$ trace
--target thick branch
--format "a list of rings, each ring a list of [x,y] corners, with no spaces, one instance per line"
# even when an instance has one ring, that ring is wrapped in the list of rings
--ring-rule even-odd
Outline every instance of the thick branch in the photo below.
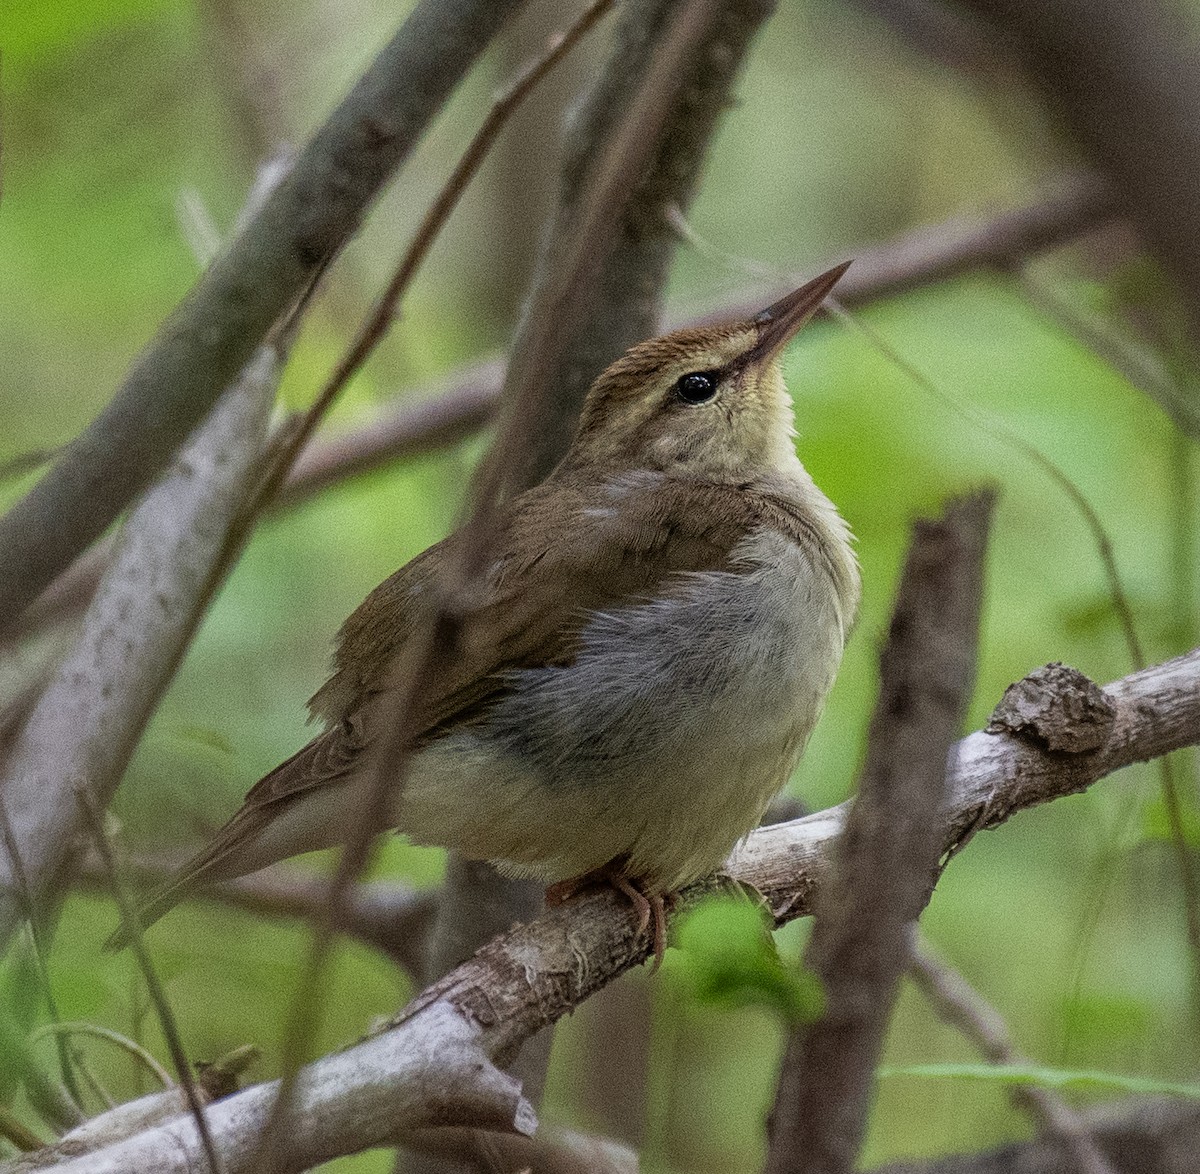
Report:
[[[420,1064],[439,1055],[441,1037],[460,1042],[469,1023],[474,1044],[501,1064],[527,1039],[647,957],[652,946],[649,932],[637,933],[635,914],[621,895],[605,890],[584,895],[497,939],[413,1001],[380,1036],[313,1064],[303,1073],[296,1151],[314,1161],[374,1145],[434,1111],[419,1099],[430,1072]],[[975,732],[958,743],[952,756],[941,833],[943,850],[954,849],[969,829],[997,826],[1017,810],[1080,791],[1115,770],[1200,741],[1200,654],[1199,650],[1119,680],[1100,692],[1103,705],[1083,704],[1088,692],[1077,680],[1044,697],[1042,729],[1055,728],[1054,717],[1079,711],[1079,744],[1095,746],[1080,753],[1047,749],[1040,733]],[[816,890],[828,867],[830,847],[844,826],[847,804],[803,819],[758,830],[729,862],[730,875],[760,891],[778,925],[809,913]],[[192,1123],[182,1118],[92,1156],[56,1166],[63,1173],[188,1174],[199,1153]],[[210,1107],[209,1121],[218,1145],[235,1173],[239,1155],[249,1154],[275,1086],[250,1088]],[[685,909],[712,890],[712,881],[691,887],[680,904]],[[31,1169],[26,1158],[0,1168],[3,1174]]]
[[[292,171],[161,328],[154,342],[139,356],[121,388],[89,428],[66,449],[40,483],[0,521],[0,629],[8,626],[31,600],[115,519],[166,465],[180,443],[212,407],[274,323],[353,234],[383,184],[405,158],[464,73],[522,0],[424,0],[301,154]]]
[[[941,847],[937,817],[943,805],[947,756],[965,714],[974,678],[987,535],[993,502],[992,494],[982,494],[951,505],[942,520],[917,522],[881,663],[881,688],[868,736],[866,759],[856,799],[836,851],[833,873],[818,902],[816,923],[804,961],[823,981],[827,1007],[819,1020],[790,1032],[769,1124],[768,1174],[852,1171],[866,1125],[875,1070],[901,977],[908,966],[909,928],[929,900]]]

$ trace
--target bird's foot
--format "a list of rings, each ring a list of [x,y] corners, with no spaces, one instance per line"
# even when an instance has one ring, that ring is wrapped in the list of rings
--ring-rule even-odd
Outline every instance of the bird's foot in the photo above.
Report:
[[[631,879],[614,864],[590,872],[580,877],[556,883],[545,890],[545,899],[549,906],[561,905],[584,889],[597,885],[608,884],[628,898],[638,916],[637,933],[642,934],[653,924],[652,944],[654,961],[650,973],[656,973],[662,963],[666,948],[666,923],[668,906],[674,903],[676,894],[645,893],[636,880]]]

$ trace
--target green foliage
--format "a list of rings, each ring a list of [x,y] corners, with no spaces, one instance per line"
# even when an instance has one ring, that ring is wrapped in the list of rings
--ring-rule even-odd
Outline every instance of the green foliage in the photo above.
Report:
[[[677,935],[683,958],[675,970],[696,1000],[723,1008],[759,1006],[775,1011],[786,1023],[803,1022],[819,1017],[824,1007],[824,992],[819,979],[811,972],[789,968],[778,955],[765,912],[747,897],[709,897],[683,919]]]

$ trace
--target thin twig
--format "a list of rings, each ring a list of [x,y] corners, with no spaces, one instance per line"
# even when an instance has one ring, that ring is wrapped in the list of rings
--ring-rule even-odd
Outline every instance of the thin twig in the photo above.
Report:
[[[424,938],[433,919],[437,897],[435,889],[416,890],[394,881],[361,883],[350,892],[338,930],[379,951],[414,974],[419,970]],[[262,916],[299,918],[314,923],[325,916],[328,903],[329,879],[297,869],[279,866],[205,888],[191,896],[191,900],[209,901]],[[174,856],[162,858],[135,858],[127,862],[127,870],[140,888],[155,888],[177,874],[184,861]],[[105,887],[105,875],[98,862],[89,858],[79,871],[78,881],[92,891]]]
[[[4,800],[0,795],[0,828],[6,853],[11,861],[11,870],[19,901],[23,910],[41,989],[52,1023],[60,1023],[61,1016],[51,981],[43,943],[41,919],[35,906],[31,888]],[[70,1054],[66,1039],[56,1038],[55,1043],[61,1078],[65,1091],[82,1113],[82,1096],[74,1075],[73,1062],[78,1059]]]
[[[104,826],[103,817],[89,789],[84,785],[77,785],[76,795],[85,823],[109,877],[113,896],[119,908],[131,950],[143,977],[189,1109],[197,1129],[210,1174],[224,1174],[224,1165],[219,1159],[204,1112],[204,1106],[179,1034],[175,1017],[144,943],[135,900],[123,880]]]
[[[997,1064],[1021,1064],[1025,1059],[1015,1047],[1003,1018],[963,976],[935,955],[914,926],[909,975],[939,1018],[962,1034],[989,1062]],[[1060,1139],[1070,1152],[1078,1174],[1115,1174],[1114,1168],[1097,1146],[1083,1118],[1053,1089],[1019,1086],[1011,1089],[1010,1097],[1041,1126]]]
[[[282,1076],[277,1097],[261,1135],[256,1162],[275,1167],[307,1037],[321,1007],[323,976],[331,945],[351,888],[367,865],[376,830],[384,823],[389,788],[401,785],[406,754],[413,735],[411,716],[457,638],[458,614],[444,605],[410,642],[401,679],[408,682],[397,697],[391,735],[378,750],[373,768],[354,784],[360,795],[329,891],[326,915],[318,925],[289,1014],[282,1051]],[[282,445],[255,503],[259,509],[280,488],[293,460],[333,400],[389,330],[400,301],[445,222],[509,118],[539,82],[610,8],[612,0],[595,0],[568,29],[534,60],[498,98],[424,218],[379,301],[291,438]]]
[[[175,1083],[171,1076],[149,1051],[125,1035],[104,1026],[80,1021],[66,1021],[42,1025],[29,1036],[31,1045],[46,1035],[54,1036],[89,1035],[114,1044],[126,1052],[147,1069],[158,1079],[164,1088],[174,1087]],[[111,888],[111,874],[107,872],[110,861],[103,861]]]
[[[18,1149],[24,1152],[38,1151],[45,1146],[46,1142],[22,1123],[11,1111],[7,1106],[0,1105],[0,1137],[8,1141]]]

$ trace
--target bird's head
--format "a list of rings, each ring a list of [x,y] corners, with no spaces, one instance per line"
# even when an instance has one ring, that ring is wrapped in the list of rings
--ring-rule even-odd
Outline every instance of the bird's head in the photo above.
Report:
[[[680,475],[724,479],[784,470],[796,464],[792,407],[778,362],[787,343],[818,308],[848,267],[848,262],[826,272],[749,319],[675,332],[634,346],[596,379],[588,394],[567,464],[651,468]]]

